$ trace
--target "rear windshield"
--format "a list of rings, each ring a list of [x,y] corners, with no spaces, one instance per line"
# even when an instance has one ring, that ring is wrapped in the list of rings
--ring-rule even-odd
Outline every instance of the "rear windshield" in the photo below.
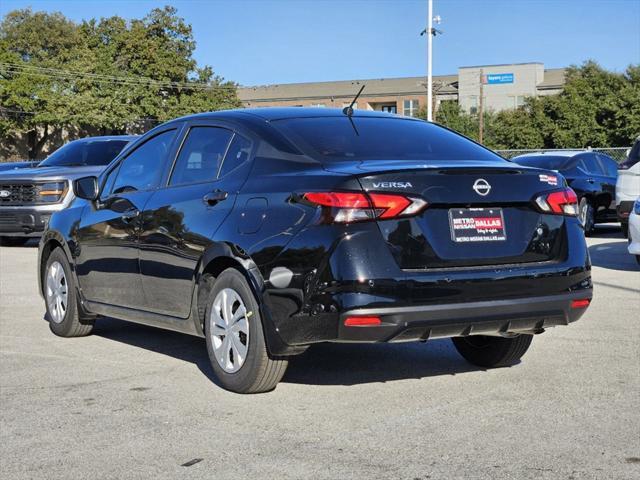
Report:
[[[420,160],[501,160],[499,156],[467,139],[442,127],[422,121],[406,120],[399,118],[358,117],[356,114],[350,119],[346,115],[331,117],[294,118],[271,122],[304,151],[314,156],[321,156],[330,161],[415,159]]]
[[[128,140],[97,140],[93,141],[75,141],[68,143],[54,152],[37,166],[39,167],[62,166],[101,166],[106,165],[117,156],[128,142]]]

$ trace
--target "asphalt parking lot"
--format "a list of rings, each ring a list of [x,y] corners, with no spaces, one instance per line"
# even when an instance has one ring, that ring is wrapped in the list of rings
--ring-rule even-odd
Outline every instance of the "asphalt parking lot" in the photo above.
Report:
[[[318,345],[292,361],[283,382],[270,394],[243,396],[224,391],[213,383],[204,340],[110,319],[100,320],[91,338],[65,339],[54,337],[43,318],[44,306],[36,291],[36,244],[21,248],[0,247],[0,477],[8,479],[143,478],[307,478],[334,479],[353,478],[432,479],[447,478],[640,479],[640,272],[619,231],[605,228],[588,241],[594,267],[595,298],[588,313],[574,325],[552,329],[537,338],[519,366],[489,371],[471,366],[459,357],[448,340],[402,345]]]

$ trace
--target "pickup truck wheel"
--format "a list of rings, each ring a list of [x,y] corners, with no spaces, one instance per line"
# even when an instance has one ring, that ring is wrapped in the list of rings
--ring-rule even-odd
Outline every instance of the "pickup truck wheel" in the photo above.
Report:
[[[53,333],[62,337],[76,337],[89,335],[93,329],[94,319],[83,317],[78,306],[77,292],[68,259],[62,249],[56,248],[48,258],[43,280],[45,301],[50,328]]]
[[[209,294],[205,316],[205,335],[209,358],[217,380],[225,389],[239,393],[259,393],[273,390],[284,375],[288,363],[286,359],[273,359],[269,357],[264,337],[258,304],[244,276],[237,269],[229,268],[218,276]]]
[[[503,337],[483,336],[455,337],[452,340],[454,345],[460,354],[468,361],[473,364],[484,367],[503,367],[515,364],[524,354],[528,349],[532,341],[533,335],[522,334],[515,337],[507,338]]]

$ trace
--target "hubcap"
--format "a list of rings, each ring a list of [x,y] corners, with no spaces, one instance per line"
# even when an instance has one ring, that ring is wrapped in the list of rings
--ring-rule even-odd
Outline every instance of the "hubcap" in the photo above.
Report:
[[[56,261],[51,264],[47,272],[46,285],[46,297],[50,316],[54,323],[59,323],[63,321],[68,307],[68,287],[66,277],[62,265]]]
[[[583,227],[585,227],[587,223],[588,209],[588,205],[587,200],[583,199],[580,204],[579,211],[579,219]]]
[[[245,304],[239,294],[231,288],[225,288],[216,295],[210,315],[211,325],[211,342],[216,360],[222,369],[228,373],[236,373],[245,362],[248,350],[249,332],[249,326]]]

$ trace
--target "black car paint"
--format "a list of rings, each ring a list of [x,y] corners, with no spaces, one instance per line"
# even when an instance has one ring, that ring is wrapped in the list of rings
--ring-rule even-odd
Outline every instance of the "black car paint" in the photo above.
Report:
[[[297,201],[297,193],[308,191],[360,191],[373,177],[396,183],[418,174],[416,163],[390,162],[385,166],[362,163],[330,167],[308,156],[271,125],[272,119],[310,115],[332,115],[336,113],[287,109],[268,109],[203,114],[176,120],[154,129],[125,150],[100,177],[101,184],[120,160],[146,140],[166,128],[177,128],[176,138],[162,165],[164,174],[159,188],[148,191],[121,193],[94,202],[78,199],[68,208],[54,215],[39,245],[39,282],[50,250],[61,245],[73,265],[83,309],[88,313],[106,315],[202,336],[204,303],[208,289],[207,275],[214,277],[228,266],[242,271],[259,301],[267,343],[271,355],[288,355],[303,352],[308,344],[321,341],[380,341],[430,338],[434,336],[463,334],[482,322],[469,315],[468,305],[476,305],[478,312],[504,312],[485,319],[503,333],[540,331],[545,327],[577,320],[583,312],[568,308],[572,297],[591,298],[590,261],[578,219],[535,213],[543,237],[520,240],[520,248],[530,256],[524,264],[515,254],[497,261],[489,250],[480,262],[466,262],[449,256],[442,265],[414,267],[387,245],[423,256],[427,264],[434,258],[428,242],[412,234],[420,217],[343,225],[323,223],[319,210]],[[194,125],[224,126],[255,142],[251,158],[232,178],[180,187],[167,187],[172,164],[187,130]],[[495,164],[469,161],[446,165],[427,165],[418,169],[425,174],[454,168],[457,185],[438,188],[434,184],[421,193],[434,204],[427,214],[442,212],[449,204],[470,206],[497,201],[506,208],[521,208],[533,198],[508,199],[509,182],[480,202],[470,186],[480,173],[530,171],[496,158]],[[345,329],[340,320],[352,311],[379,311],[385,318],[381,329]],[[436,312],[450,306],[450,321],[446,326]],[[518,308],[519,313],[510,320],[502,314]],[[539,193],[555,189],[539,182]],[[522,307],[516,307],[531,296],[536,298]],[[537,308],[524,315],[528,305]],[[410,310],[403,316],[392,311]],[[354,118],[370,115],[359,111]],[[218,199],[209,204],[212,193]],[[555,251],[546,251],[553,242]]]
[[[615,209],[615,189],[617,178],[617,163],[612,158],[600,153],[587,151],[577,153],[571,156],[563,157],[554,157],[552,153],[548,154],[535,154],[515,157],[511,160],[523,166],[537,167],[556,170],[563,175],[569,186],[577,193],[579,201],[586,197],[595,210],[596,221],[603,222],[615,220],[616,216]],[[588,170],[582,161],[591,161],[602,167],[593,171]]]

